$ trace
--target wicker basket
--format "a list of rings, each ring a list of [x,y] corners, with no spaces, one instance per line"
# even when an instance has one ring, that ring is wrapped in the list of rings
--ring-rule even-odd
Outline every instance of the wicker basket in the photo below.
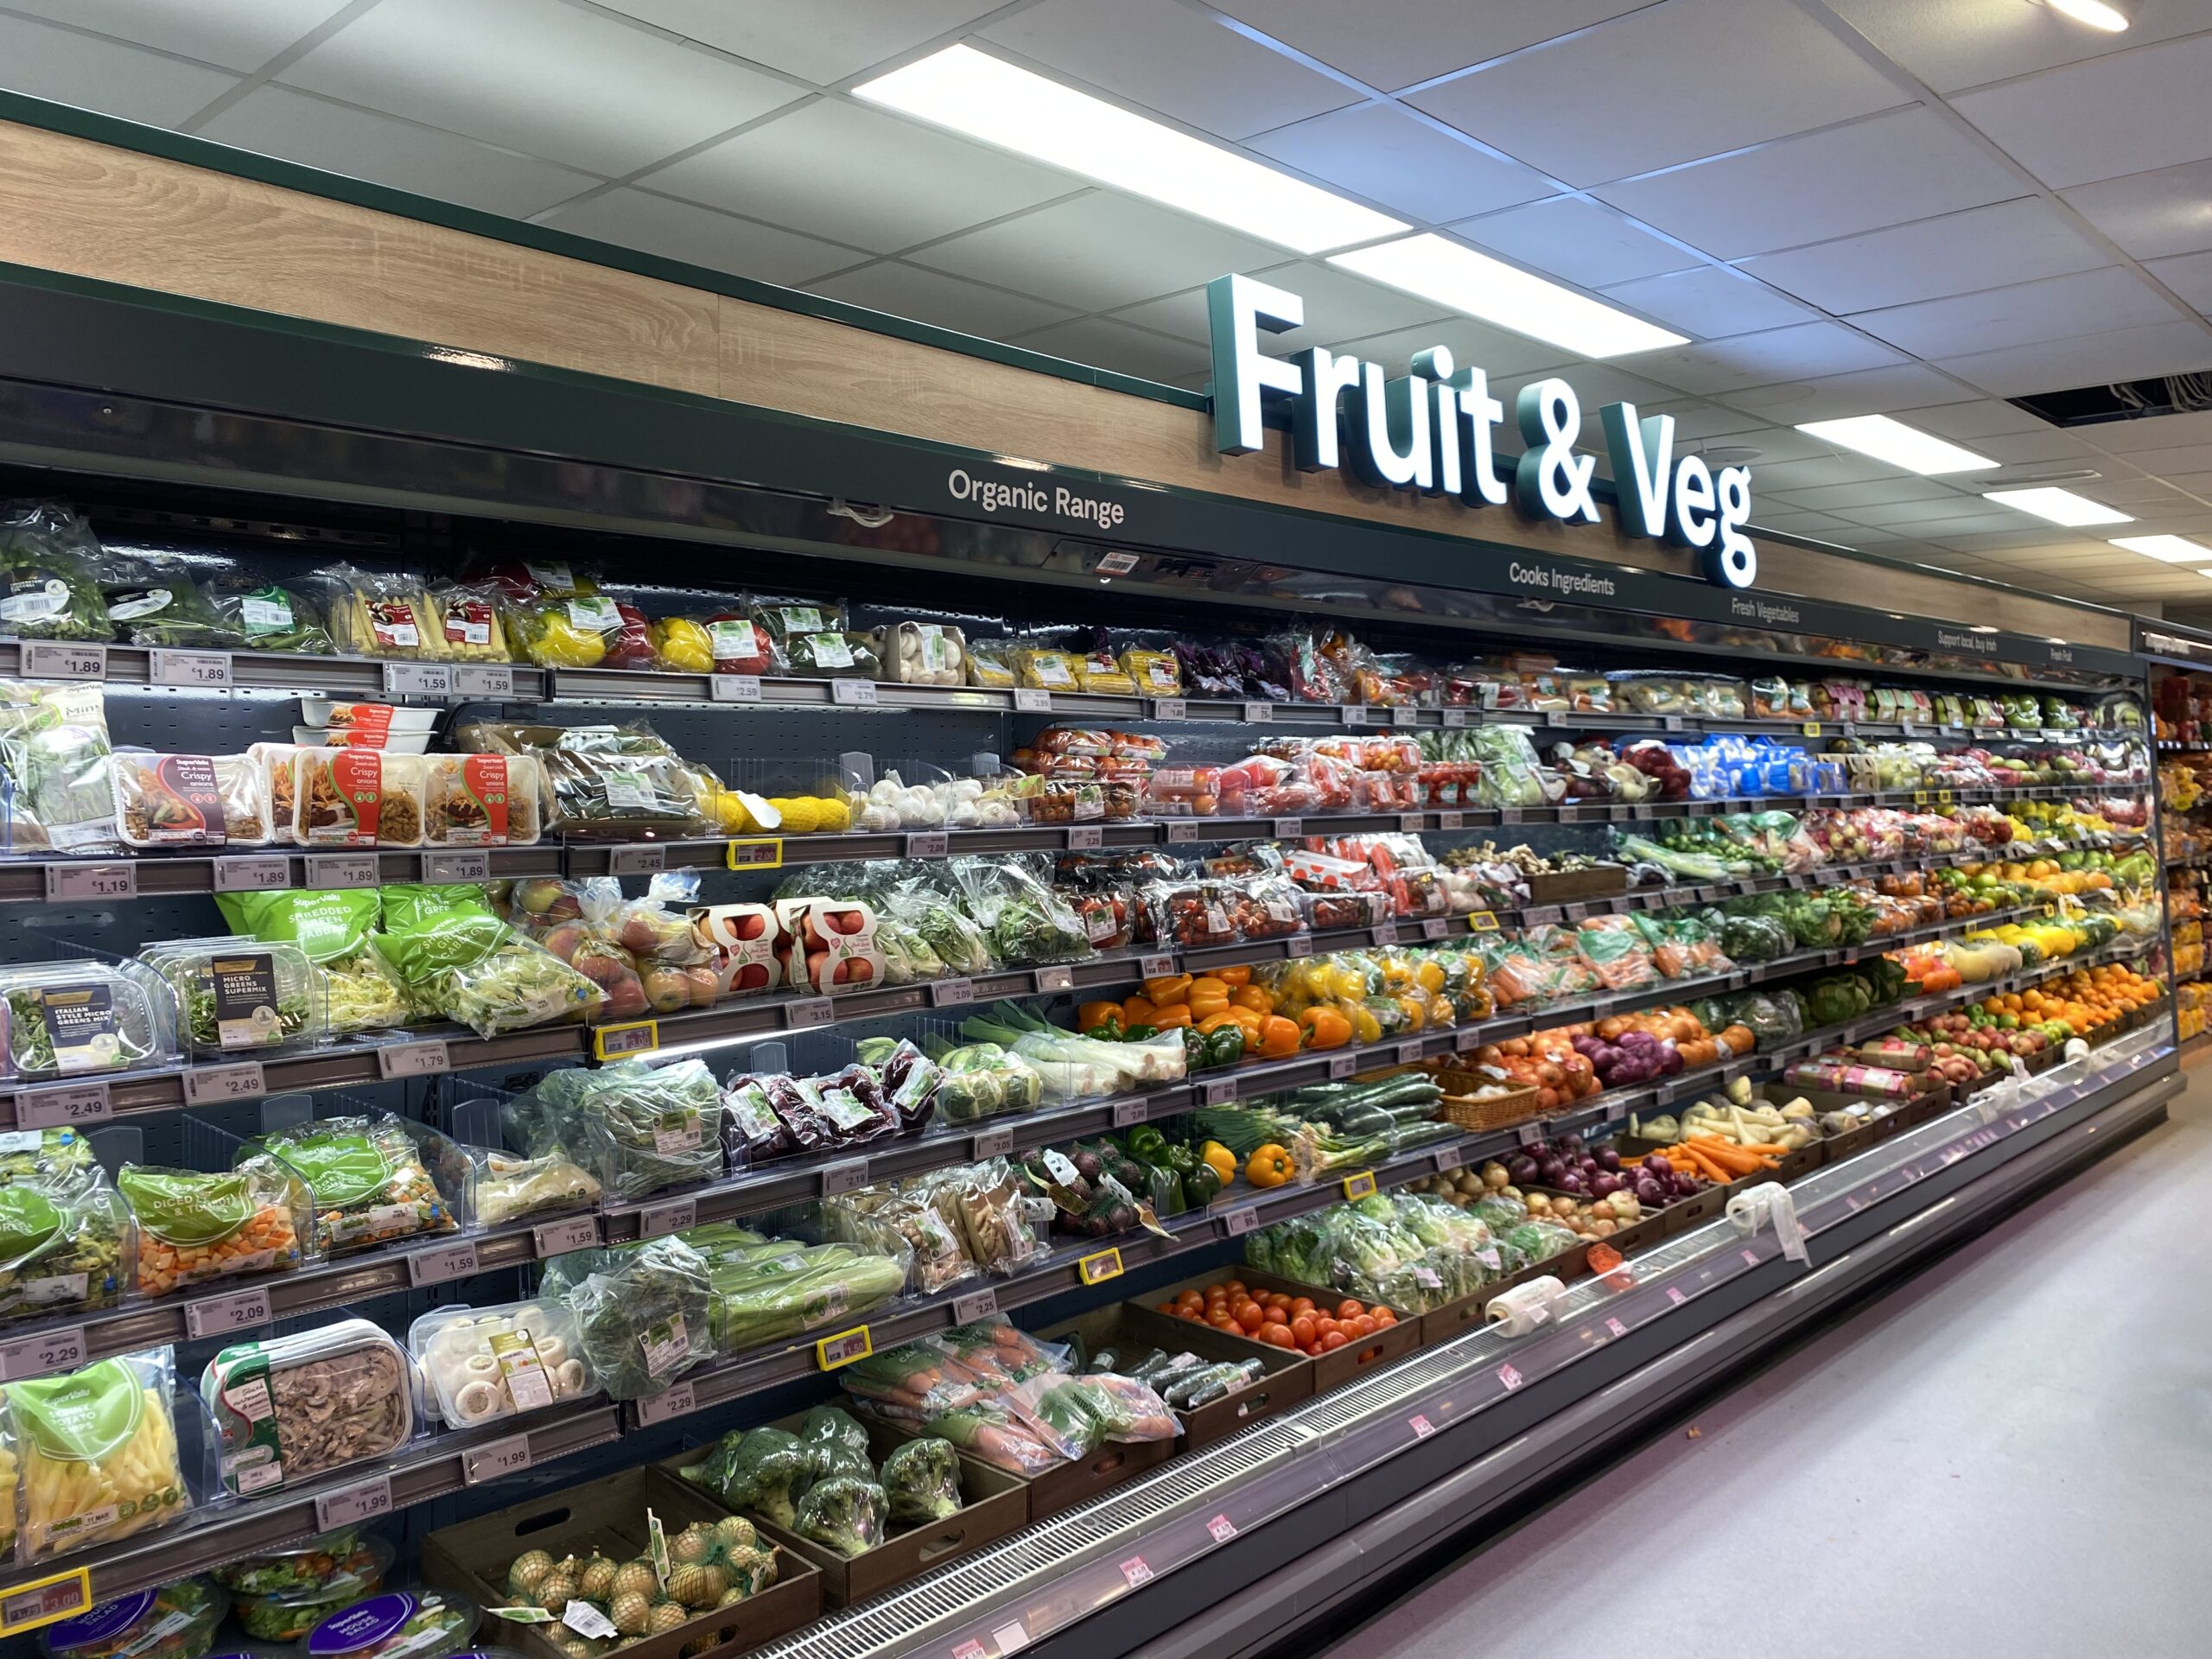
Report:
[[[1536,1117],[1539,1090],[1533,1086],[1478,1100],[1466,1097],[1488,1080],[1464,1072],[1444,1069],[1435,1074],[1446,1093],[1437,1105],[1438,1116],[1463,1129],[1482,1133],[1509,1128]]]

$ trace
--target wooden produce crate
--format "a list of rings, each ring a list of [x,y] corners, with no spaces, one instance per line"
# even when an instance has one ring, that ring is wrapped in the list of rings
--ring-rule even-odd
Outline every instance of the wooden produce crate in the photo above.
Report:
[[[1422,1316],[1407,1315],[1392,1325],[1308,1361],[1312,1368],[1313,1394],[1336,1389],[1420,1346],[1422,1340]],[[1153,1302],[1171,1301],[1185,1289],[1201,1291],[1222,1279],[1235,1277],[1251,1288],[1311,1298],[1318,1306],[1334,1307],[1350,1296],[1350,1293],[1280,1278],[1248,1266],[1235,1265],[1179,1282],[1159,1292]],[[1222,1338],[1243,1344],[1244,1351],[1281,1354],[1295,1351],[1277,1349],[1249,1338],[1217,1332]]]
[[[1556,905],[1621,895],[1627,892],[1627,868],[1621,866],[1605,865],[1583,869],[1532,874],[1527,879],[1531,906]]]
[[[422,1567],[428,1581],[465,1593],[488,1608],[512,1604],[505,1586],[512,1560],[531,1548],[559,1556],[596,1549],[620,1561],[645,1554],[649,1506],[671,1536],[693,1521],[716,1522],[728,1512],[717,1500],[658,1465],[648,1465],[581,1484],[429,1533],[422,1546]],[[696,1642],[709,1642],[693,1659],[742,1654],[814,1620],[823,1608],[823,1577],[809,1560],[787,1548],[777,1547],[778,1581],[760,1593],[726,1608],[702,1611],[675,1630],[636,1643],[624,1649],[635,1659],[674,1659]],[[541,1659],[569,1659],[543,1632],[562,1627],[487,1619],[479,1638]]]
[[[1206,1325],[1164,1315],[1155,1306],[1128,1301],[1090,1311],[1037,1333],[1040,1339],[1064,1342],[1080,1338],[1086,1355],[1108,1348],[1135,1346],[1178,1353],[1186,1351],[1209,1361],[1261,1360],[1264,1371],[1257,1380],[1218,1400],[1175,1413],[1183,1429],[1179,1440],[1180,1450],[1195,1450],[1215,1442],[1313,1396],[1314,1361],[1298,1352],[1230,1336]]]

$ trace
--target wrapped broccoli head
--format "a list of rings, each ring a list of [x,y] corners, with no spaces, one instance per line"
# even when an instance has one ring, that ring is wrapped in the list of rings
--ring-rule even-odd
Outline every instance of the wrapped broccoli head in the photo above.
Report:
[[[849,1557],[858,1555],[883,1542],[888,1501],[885,1490],[870,1480],[839,1475],[820,1482],[810,1488],[799,1504],[792,1529]]]
[[[865,1459],[868,1449],[868,1430],[847,1412],[835,1406],[817,1406],[806,1412],[798,1432],[802,1440],[840,1442]]]
[[[747,1434],[730,1461],[720,1497],[733,1507],[752,1510],[786,1527],[794,1525],[800,1503],[814,1479],[815,1463],[811,1448],[798,1437],[782,1430],[763,1427]]]
[[[731,1469],[745,1439],[744,1430],[732,1429],[725,1433],[714,1446],[709,1448],[701,1461],[684,1467],[678,1471],[684,1480],[720,1495],[730,1485]]]
[[[901,1444],[882,1465],[881,1481],[889,1500],[890,1520],[910,1525],[927,1524],[948,1519],[961,1509],[957,1450],[949,1441],[935,1437],[923,1437]]]

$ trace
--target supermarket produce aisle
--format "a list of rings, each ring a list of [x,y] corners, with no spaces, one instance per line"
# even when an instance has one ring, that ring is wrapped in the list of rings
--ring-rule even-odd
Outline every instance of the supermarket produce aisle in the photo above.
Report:
[[[2212,1184],[2212,1064],[2198,1061],[2164,1124],[1694,1417],[1514,1534],[1433,1580],[1332,1650],[1360,1659],[1462,1659],[1476,1630],[1485,1652],[1594,1652],[1618,1638],[1624,1608],[1664,1610],[1662,1618],[1632,1620],[1643,1659],[1770,1650],[1798,1659],[1856,1659],[1869,1651],[2202,1652],[2202,1532],[2212,1479],[2212,1275],[2202,1270],[2202,1196]]]

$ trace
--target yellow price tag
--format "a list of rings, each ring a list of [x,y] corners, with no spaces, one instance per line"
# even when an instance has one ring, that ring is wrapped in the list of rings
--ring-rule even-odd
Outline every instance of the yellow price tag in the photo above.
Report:
[[[1940,804],[1948,806],[1953,804],[1954,798],[1953,791],[1948,789],[1942,789],[1937,791],[1937,800]]]
[[[732,871],[774,869],[783,867],[784,859],[782,837],[770,838],[732,839],[726,844],[726,866]]]
[[[655,1051],[658,1046],[657,1020],[645,1020],[598,1027],[594,1032],[594,1051],[597,1058],[604,1062],[629,1058]]]
[[[1471,931],[1481,933],[1499,931],[1500,925],[1495,913],[1488,911],[1479,911],[1471,913],[1467,917],[1468,926]]]
[[[1926,806],[1929,803],[1929,795],[1927,790],[1916,790],[1913,793],[1914,804],[1920,806]]]
[[[1819,738],[1823,731],[1821,723],[1817,721],[1806,721],[1802,728],[1802,734],[1808,738]]]
[[[1078,1262],[1078,1276],[1085,1286],[1094,1285],[1121,1275],[1124,1269],[1118,1249],[1109,1249],[1082,1258]]]
[[[91,1607],[89,1568],[81,1567],[25,1584],[0,1596],[0,1636],[12,1635],[84,1612]]]
[[[869,1327],[864,1325],[817,1341],[815,1344],[819,1369],[831,1370],[872,1356],[872,1338]]]
[[[1342,1186],[1345,1198],[1350,1201],[1373,1195],[1376,1190],[1376,1180],[1373,1173],[1370,1171],[1359,1173],[1343,1178]]]

